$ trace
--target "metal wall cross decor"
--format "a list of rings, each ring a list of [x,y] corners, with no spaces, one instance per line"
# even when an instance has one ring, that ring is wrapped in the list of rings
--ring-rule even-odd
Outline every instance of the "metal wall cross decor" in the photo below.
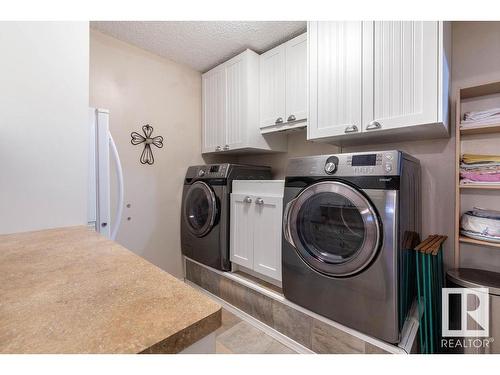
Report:
[[[139,161],[143,164],[147,164],[152,165],[154,162],[153,151],[152,153],[151,144],[159,148],[163,148],[163,137],[161,136],[151,137],[153,131],[153,127],[148,124],[142,127],[143,132],[145,136],[143,136],[136,132],[131,132],[131,142],[134,146],[143,143],[144,143],[144,148]]]

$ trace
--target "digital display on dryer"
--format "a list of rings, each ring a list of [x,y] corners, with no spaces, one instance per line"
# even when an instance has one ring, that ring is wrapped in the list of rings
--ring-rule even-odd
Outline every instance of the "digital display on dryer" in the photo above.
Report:
[[[376,154],[366,154],[364,155],[356,155],[352,156],[352,166],[375,166],[376,164]]]

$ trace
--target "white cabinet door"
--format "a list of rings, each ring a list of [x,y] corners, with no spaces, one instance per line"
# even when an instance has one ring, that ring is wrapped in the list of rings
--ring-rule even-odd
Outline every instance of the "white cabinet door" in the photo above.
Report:
[[[240,55],[225,66],[226,76],[226,114],[225,123],[226,141],[223,148],[225,151],[235,149],[241,147],[243,143],[246,124],[245,120],[246,116],[247,106],[246,102],[247,84],[245,70],[245,63],[244,56]]]
[[[308,27],[309,41],[309,108],[308,139],[314,139],[341,135],[361,131],[362,121],[362,97],[363,27],[363,22],[348,21],[346,22],[310,22]]]
[[[286,92],[285,96],[286,100],[286,114],[285,121],[298,121],[307,119],[307,34],[305,33],[289,41],[285,45],[286,67]]]
[[[244,194],[235,194],[231,194],[230,227],[230,260],[235,263],[250,269],[253,267],[254,243],[254,203],[253,205],[254,198]]]
[[[225,133],[225,118],[226,114],[225,103],[226,79],[226,74],[224,69],[218,69],[203,75],[202,81],[203,99],[203,141],[202,152],[208,152],[221,151],[224,145],[226,136]]]
[[[433,21],[419,22],[409,21],[378,21],[373,23],[373,100],[366,106],[373,105],[373,116],[364,120],[364,127],[366,131],[374,131],[423,124],[437,123],[438,105],[438,35],[439,23]],[[375,123],[369,124],[373,120],[379,123],[380,127]]]
[[[285,114],[285,45],[281,45],[259,56],[260,72],[260,128],[264,128],[269,126],[273,126],[278,123],[286,121]]]
[[[282,223],[282,197],[261,196],[255,198],[255,204],[253,208],[255,210],[254,229],[254,252],[253,269],[257,272],[277,280],[281,281],[281,253]]]

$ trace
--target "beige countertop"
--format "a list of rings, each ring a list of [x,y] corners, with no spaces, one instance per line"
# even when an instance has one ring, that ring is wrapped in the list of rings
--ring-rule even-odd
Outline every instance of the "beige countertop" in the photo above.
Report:
[[[204,295],[116,243],[84,227],[72,227],[0,236],[0,353],[172,353],[179,352],[217,329],[221,323],[221,308]]]

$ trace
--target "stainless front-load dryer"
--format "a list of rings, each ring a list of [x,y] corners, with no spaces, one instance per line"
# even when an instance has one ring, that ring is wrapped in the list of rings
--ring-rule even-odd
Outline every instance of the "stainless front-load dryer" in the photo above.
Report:
[[[403,239],[420,232],[420,166],[418,160],[400,151],[371,152],[318,156],[290,159],[286,172],[283,227],[284,237],[282,252],[283,291],[287,299],[319,314],[364,333],[392,343],[399,342],[401,328],[412,298],[411,291],[407,290],[402,293],[401,284],[408,284],[409,252],[402,248]]]
[[[264,179],[271,179],[271,169],[267,167],[232,164],[195,165],[188,168],[184,182],[181,212],[181,248],[184,255],[189,258],[219,270],[228,271],[231,267],[229,257],[230,194],[233,180]]]

